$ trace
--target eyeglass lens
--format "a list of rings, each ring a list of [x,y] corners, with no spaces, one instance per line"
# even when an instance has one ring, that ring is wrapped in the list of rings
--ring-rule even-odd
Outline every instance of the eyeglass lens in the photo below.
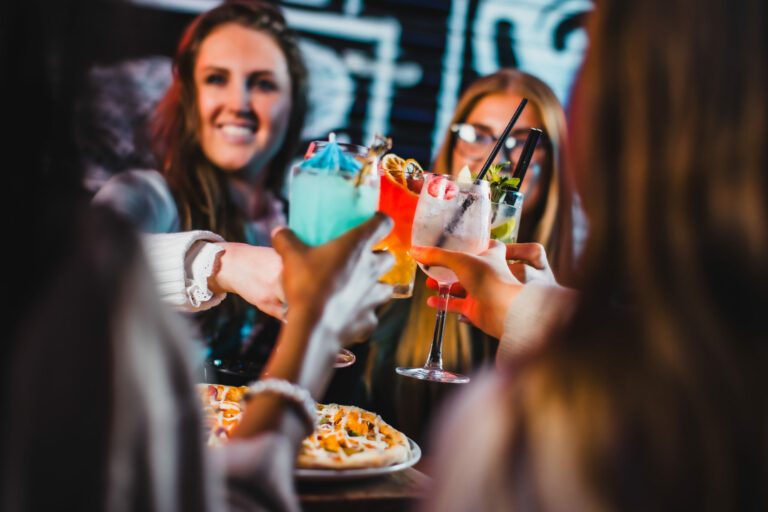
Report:
[[[466,157],[474,159],[484,158],[489,148],[499,139],[492,134],[488,128],[479,125],[475,125],[467,123],[462,123],[451,127],[458,138],[457,145],[457,149]],[[511,161],[521,151],[527,137],[527,130],[515,130],[507,139],[503,145],[502,149],[506,157]]]

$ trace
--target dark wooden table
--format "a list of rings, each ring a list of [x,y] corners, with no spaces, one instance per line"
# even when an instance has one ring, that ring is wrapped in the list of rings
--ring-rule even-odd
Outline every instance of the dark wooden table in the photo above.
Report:
[[[410,468],[393,474],[368,479],[337,482],[298,482],[297,487],[303,512],[400,512],[413,510],[420,499],[425,495],[430,478],[416,469]]]

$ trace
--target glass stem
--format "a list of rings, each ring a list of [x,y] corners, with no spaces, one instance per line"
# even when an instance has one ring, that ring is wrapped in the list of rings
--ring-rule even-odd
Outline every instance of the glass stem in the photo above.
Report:
[[[442,370],[442,342],[448,303],[450,293],[450,285],[440,283],[439,286],[440,305],[438,309],[433,337],[429,355],[424,367]]]

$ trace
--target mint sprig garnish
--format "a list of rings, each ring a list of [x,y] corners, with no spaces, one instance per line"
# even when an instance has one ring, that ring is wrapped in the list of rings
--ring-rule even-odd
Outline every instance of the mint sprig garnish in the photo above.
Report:
[[[490,183],[491,197],[491,202],[498,202],[503,198],[507,191],[514,191],[518,190],[520,182],[520,178],[506,175],[502,175],[502,170],[506,167],[510,166],[510,162],[506,162],[499,164],[494,164],[490,166],[484,178]]]

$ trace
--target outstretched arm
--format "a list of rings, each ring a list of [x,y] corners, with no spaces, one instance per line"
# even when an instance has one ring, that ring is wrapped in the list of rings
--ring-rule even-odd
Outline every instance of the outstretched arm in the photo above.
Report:
[[[308,390],[315,398],[323,392],[331,376],[336,353],[342,345],[372,330],[376,324],[375,308],[391,297],[391,286],[379,283],[378,279],[392,264],[392,256],[386,252],[375,253],[371,248],[391,230],[392,221],[382,214],[377,214],[374,218],[328,244],[312,248],[305,245],[288,229],[279,230],[273,237],[273,245],[284,261],[283,284],[288,305],[287,321],[264,371],[263,377],[279,378],[295,383]],[[281,430],[297,443],[307,434],[301,419],[284,400],[270,394],[258,394],[250,401],[241,422],[232,434],[234,438],[248,437],[269,430]]]

